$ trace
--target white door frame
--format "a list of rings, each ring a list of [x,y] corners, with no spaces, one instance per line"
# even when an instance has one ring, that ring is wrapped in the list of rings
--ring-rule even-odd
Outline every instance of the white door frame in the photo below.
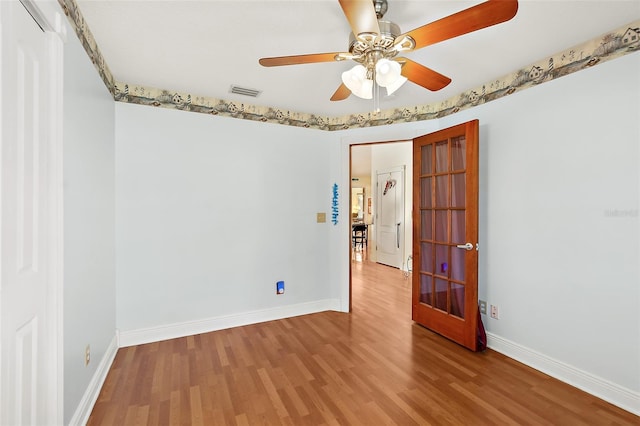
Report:
[[[47,222],[49,235],[46,260],[48,268],[46,307],[44,330],[51,337],[48,353],[40,354],[46,358],[47,387],[44,392],[46,396],[41,408],[47,424],[63,424],[63,302],[63,198],[62,194],[63,170],[62,120],[63,116],[63,45],[66,40],[66,17],[57,2],[48,0],[21,0],[23,6],[16,0],[0,1],[0,57],[6,58],[7,43],[14,38],[7,36],[11,28],[11,14],[12,8],[24,6],[43,30],[47,46],[47,58],[49,65],[49,72],[47,76],[48,104],[48,122],[41,124],[49,136],[46,157],[39,159],[46,164],[48,188],[42,188],[48,201]],[[15,126],[15,123],[7,122],[7,116],[3,109],[8,107],[0,102],[0,129],[4,126]],[[0,67],[0,100],[3,86],[18,83],[13,81],[5,81],[5,74]],[[4,145],[4,133],[0,131],[0,146]],[[0,386],[0,401],[7,401],[2,394],[3,390]],[[4,266],[0,255],[0,273]],[[0,365],[4,366],[4,362],[0,351]],[[4,373],[0,368],[0,380]],[[0,188],[2,181],[2,173],[0,173]],[[3,230],[0,226],[0,238]]]

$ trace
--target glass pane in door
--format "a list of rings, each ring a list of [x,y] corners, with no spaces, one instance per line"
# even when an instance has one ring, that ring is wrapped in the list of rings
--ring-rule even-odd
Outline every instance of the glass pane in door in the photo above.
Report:
[[[434,301],[433,306],[438,309],[445,311],[447,311],[447,296],[448,284],[446,280],[435,278],[435,288]]]
[[[448,160],[447,156],[448,150],[448,141],[443,141],[435,144],[436,160],[436,173],[447,172],[448,170]]]
[[[465,210],[451,210],[451,242],[455,244],[465,244]]]
[[[447,210],[435,210],[435,240],[439,242],[448,242],[447,231]]]
[[[421,243],[421,248],[420,271],[422,272],[433,273],[433,244],[429,243]]]
[[[448,207],[448,186],[449,176],[445,175],[440,176],[436,176],[436,202],[435,207]]]
[[[430,208],[432,205],[432,178],[428,177],[420,178],[420,192],[421,190],[420,197],[421,203],[420,208]]]
[[[451,196],[451,207],[465,207],[465,176],[464,172],[459,174],[451,174],[452,181]]]
[[[451,170],[454,171],[464,170],[465,168],[466,157],[465,144],[465,138],[463,137],[453,138],[451,144],[451,153],[452,159]]]
[[[451,254],[450,267],[451,279],[464,282],[465,278],[465,258],[466,250],[453,247]]]
[[[421,174],[423,175],[428,174],[432,174],[433,172],[432,145],[428,145],[421,147]]]
[[[464,304],[465,298],[464,285],[459,284],[455,283],[451,283],[450,298],[450,314],[454,315],[461,318],[464,318]]]
[[[448,277],[449,265],[449,261],[448,256],[449,246],[445,245],[441,245],[437,244],[435,247],[435,274],[440,275],[444,277]]]
[[[420,212],[421,218],[421,233],[420,240],[432,240],[432,210],[423,210]]]
[[[420,302],[429,305],[433,305],[433,285],[432,287],[433,279],[431,275],[420,274]]]

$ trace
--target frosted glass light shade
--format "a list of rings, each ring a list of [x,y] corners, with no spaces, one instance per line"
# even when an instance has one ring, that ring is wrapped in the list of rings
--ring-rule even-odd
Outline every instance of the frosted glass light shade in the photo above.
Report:
[[[362,86],[361,89],[359,93],[353,93],[357,96],[364,99],[372,99],[373,89],[373,80],[366,79],[362,82]]]
[[[351,69],[342,73],[342,81],[353,94],[364,99],[371,99],[372,97],[373,81],[366,78],[367,71],[365,67],[361,65],[356,65]]]
[[[396,80],[396,81],[386,86],[386,90],[388,96],[392,94],[404,84],[407,80],[407,78],[403,76],[399,76]]]
[[[385,58],[381,58],[376,64],[376,80],[377,84],[383,87],[387,87],[395,83],[401,76],[401,66],[398,62],[389,60]]]

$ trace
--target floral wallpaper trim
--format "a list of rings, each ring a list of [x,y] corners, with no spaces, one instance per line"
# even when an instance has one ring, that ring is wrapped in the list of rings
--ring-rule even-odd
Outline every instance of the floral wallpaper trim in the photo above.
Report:
[[[74,0],[58,0],[58,1],[85,50],[98,72],[109,92],[113,95],[115,86],[113,77],[106,62],[99,49],[96,42],[81,13],[78,6]]]
[[[387,110],[377,113],[356,114],[334,117],[288,111],[273,108],[161,89],[135,85],[115,81],[77,5],[74,0],[58,0],[88,55],[96,67],[104,83],[116,101],[175,109],[236,118],[330,131],[387,125],[440,118],[511,94],[540,84],[640,50],[640,19],[596,39],[572,48],[520,69],[515,72],[482,85],[441,102]]]

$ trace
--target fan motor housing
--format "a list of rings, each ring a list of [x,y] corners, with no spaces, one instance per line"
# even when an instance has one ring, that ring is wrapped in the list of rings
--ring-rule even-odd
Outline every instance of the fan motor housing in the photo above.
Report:
[[[358,39],[353,33],[350,33],[349,40],[349,52],[363,60],[354,59],[359,62],[363,62],[369,52],[374,51],[380,51],[384,57],[393,57],[398,53],[395,49],[390,49],[394,44],[395,38],[401,33],[400,28],[397,24],[389,21],[380,20],[378,21],[380,32],[380,36],[369,40]]]

